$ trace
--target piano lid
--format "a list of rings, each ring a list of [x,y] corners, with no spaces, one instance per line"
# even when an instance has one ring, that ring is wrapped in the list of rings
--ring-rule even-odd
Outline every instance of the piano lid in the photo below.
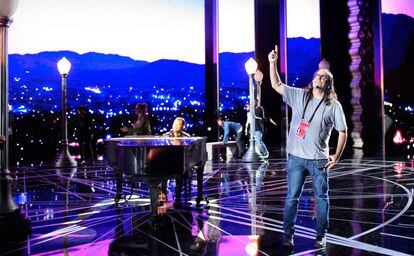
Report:
[[[116,138],[106,139],[105,142],[118,142],[118,146],[131,147],[141,147],[162,146],[187,146],[197,141],[205,139],[205,137],[180,137],[176,138],[172,137],[156,136],[130,136],[126,137],[120,137]]]

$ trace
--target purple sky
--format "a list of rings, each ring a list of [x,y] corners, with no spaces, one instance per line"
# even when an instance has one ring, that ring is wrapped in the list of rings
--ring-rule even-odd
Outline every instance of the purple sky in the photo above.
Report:
[[[382,11],[383,13],[394,14],[404,14],[409,16],[414,19],[414,0],[382,0]]]
[[[43,51],[71,50],[79,53],[94,52],[119,54],[141,60],[154,61],[160,59],[174,59],[204,64],[204,0],[153,0],[149,1],[123,0],[40,0],[33,1],[27,0],[21,2],[14,17],[14,21],[10,29],[9,53],[35,53]],[[219,46],[220,52],[249,52],[254,50],[254,0],[221,0],[219,6],[220,35],[219,40]],[[289,37],[319,38],[319,0],[287,0],[287,33]],[[382,9],[383,13],[404,14],[414,18],[414,0],[382,0]]]

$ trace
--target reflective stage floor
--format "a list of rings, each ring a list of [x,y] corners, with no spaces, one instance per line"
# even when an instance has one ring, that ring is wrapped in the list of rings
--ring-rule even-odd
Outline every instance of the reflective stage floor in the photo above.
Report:
[[[80,167],[76,170],[58,170],[51,168],[22,168],[15,173],[13,186],[14,198],[31,221],[32,231],[28,238],[18,242],[11,237],[9,243],[1,241],[0,255],[195,255],[407,255],[414,255],[414,209],[413,202],[414,174],[413,161],[391,161],[343,159],[330,174],[330,224],[326,249],[313,248],[314,237],[315,207],[310,180],[306,183],[300,204],[293,252],[282,247],[282,222],[284,202],[286,193],[286,158],[272,157],[265,163],[246,164],[236,160],[225,163],[207,162],[204,178],[204,194],[209,200],[209,204],[196,207],[194,200],[196,193],[196,181],[191,182],[192,194],[180,204],[174,204],[173,192],[168,192],[168,200],[159,211],[165,212],[156,218],[150,218],[148,191],[145,184],[136,184],[131,195],[128,179],[123,183],[127,201],[121,200],[118,206],[113,202],[116,191],[113,170],[104,164]],[[175,181],[171,180],[167,185],[168,191],[174,191]]]

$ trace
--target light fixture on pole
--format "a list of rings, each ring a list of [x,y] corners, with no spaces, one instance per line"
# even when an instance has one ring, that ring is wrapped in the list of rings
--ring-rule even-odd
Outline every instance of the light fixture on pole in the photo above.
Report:
[[[57,66],[62,78],[62,117],[61,115],[62,121],[62,135],[61,148],[61,152],[57,158],[55,163],[55,167],[64,168],[71,168],[77,166],[77,162],[70,154],[68,146],[67,125],[67,99],[66,95],[67,81],[67,77],[71,67],[71,63],[64,57],[57,63]]]
[[[261,86],[264,74],[263,76],[263,74],[258,68],[254,75],[254,80],[256,81],[257,89],[256,98],[258,101],[258,105],[261,106]]]
[[[30,222],[20,212],[19,208],[14,201],[11,190],[9,164],[9,138],[8,134],[9,126],[9,110],[8,91],[9,87],[8,80],[8,29],[12,22],[11,17],[15,12],[19,3],[19,0],[0,0],[0,135],[2,135],[6,138],[0,144],[0,239],[4,244],[4,240],[13,237],[26,235],[30,228]]]
[[[261,155],[256,152],[255,139],[255,118],[254,114],[255,106],[255,92],[254,79],[253,77],[256,71],[258,66],[256,62],[253,58],[250,58],[245,64],[245,68],[247,73],[249,77],[249,91],[250,105],[250,109],[249,113],[251,122],[250,123],[250,134],[249,147],[242,159],[242,161],[247,162],[255,162],[260,161],[262,160]]]

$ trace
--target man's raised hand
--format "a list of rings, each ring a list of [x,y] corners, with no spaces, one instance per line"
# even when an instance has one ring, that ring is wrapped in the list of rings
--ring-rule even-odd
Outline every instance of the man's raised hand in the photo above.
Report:
[[[271,51],[268,55],[268,59],[270,63],[275,63],[277,61],[278,57],[278,47],[279,46],[275,45],[275,49]]]

